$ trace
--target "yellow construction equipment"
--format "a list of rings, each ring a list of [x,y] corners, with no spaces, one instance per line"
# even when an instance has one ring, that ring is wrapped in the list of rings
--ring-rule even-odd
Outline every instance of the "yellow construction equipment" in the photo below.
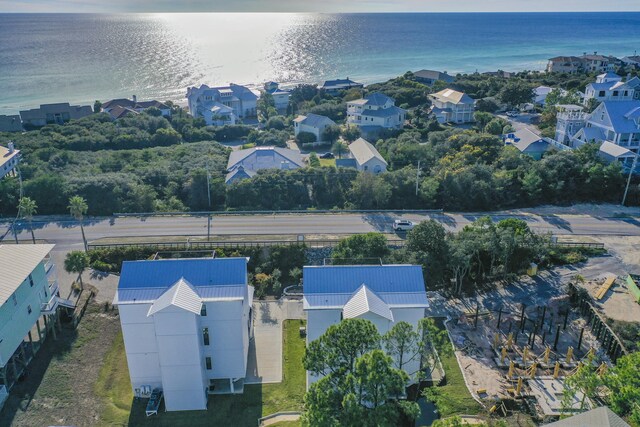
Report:
[[[507,354],[507,351],[505,347],[503,347],[501,351],[501,356],[500,363],[503,364],[504,362],[504,360]]]
[[[553,378],[556,379],[559,377],[560,369],[560,362],[556,361],[553,374]]]
[[[595,300],[601,300],[612,286],[615,283],[616,277],[610,277],[605,280],[605,281],[601,286],[596,292],[594,296]]]
[[[572,346],[571,345],[568,349],[566,356],[566,363],[569,364],[572,362],[573,352],[574,350]]]
[[[489,410],[489,412],[490,414],[496,411],[498,407],[497,403],[496,405],[493,405]]]
[[[487,390],[483,388],[479,389],[477,389],[477,394],[479,395],[486,394],[487,392]]]

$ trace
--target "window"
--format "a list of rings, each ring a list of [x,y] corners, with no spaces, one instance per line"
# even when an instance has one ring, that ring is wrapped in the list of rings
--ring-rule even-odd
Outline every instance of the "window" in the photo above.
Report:
[[[32,312],[31,304],[30,306],[29,304],[27,308],[28,314],[31,314]]]
[[[34,282],[32,277],[31,274],[27,277],[29,278],[30,286],[31,287],[35,286],[34,285]]]
[[[200,315],[203,316],[207,316],[207,309],[205,304],[202,304],[201,309]]]
[[[605,91],[599,91],[599,95],[597,96],[601,97],[604,97],[605,95]]]
[[[628,92],[626,89],[624,92],[624,97],[627,97],[628,96]]]
[[[17,298],[15,294],[12,294],[12,300],[15,307],[17,304]]]
[[[615,97],[619,96],[619,91],[613,91],[613,96]]]
[[[207,370],[211,370],[212,368],[212,362],[211,357],[206,357],[205,360],[205,365]]]
[[[208,328],[204,327],[202,331],[203,335],[203,342],[205,346],[208,346],[210,343],[209,332]]]

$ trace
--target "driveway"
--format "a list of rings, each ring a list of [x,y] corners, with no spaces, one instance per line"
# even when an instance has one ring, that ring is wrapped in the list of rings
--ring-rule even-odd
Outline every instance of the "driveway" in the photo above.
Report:
[[[536,113],[521,113],[515,117],[509,117],[503,114],[497,116],[508,121],[513,127],[515,131],[526,128],[535,133],[539,135],[540,131],[536,125],[532,123],[532,119],[537,119],[540,115]]]
[[[282,382],[282,333],[283,321],[289,319],[304,319],[305,317],[302,307],[302,300],[284,299],[276,301],[257,301],[253,303],[254,315],[254,336],[250,342],[248,360],[247,373],[245,384],[273,383]]]

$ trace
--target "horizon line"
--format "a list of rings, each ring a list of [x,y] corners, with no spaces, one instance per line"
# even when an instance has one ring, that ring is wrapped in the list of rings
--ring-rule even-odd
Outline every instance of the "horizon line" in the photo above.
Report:
[[[374,11],[367,12],[357,11],[247,11],[141,11],[110,11],[76,12],[71,11],[59,12],[37,11],[4,11],[0,10],[0,14],[23,15],[43,14],[50,15],[104,15],[125,14],[129,15],[144,14],[346,14],[453,14],[520,14],[524,13],[531,14],[557,14],[578,13],[582,14],[595,13],[640,13],[640,8],[636,10],[576,10],[556,11],[552,10],[536,11],[531,10],[517,11],[513,10],[501,11],[484,11],[480,10],[462,11]]]

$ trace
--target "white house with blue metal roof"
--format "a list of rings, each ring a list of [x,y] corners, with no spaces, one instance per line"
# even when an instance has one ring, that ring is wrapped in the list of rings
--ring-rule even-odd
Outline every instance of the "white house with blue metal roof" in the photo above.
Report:
[[[624,83],[622,77],[612,72],[607,72],[596,77],[596,81],[587,85],[585,90],[584,105],[588,105],[592,98],[597,102],[610,101],[624,101],[637,99],[640,94],[640,80],[636,76]]]
[[[374,92],[361,99],[351,101],[347,102],[347,124],[357,125],[363,131],[367,132],[382,129],[401,129],[404,125],[406,114],[406,110],[395,106],[395,100],[379,92]]]
[[[353,265],[351,266],[305,266],[303,270],[303,307],[307,315],[307,343],[317,339],[331,326],[347,318],[358,318],[370,320],[376,327],[381,335],[385,333],[397,322],[405,321],[417,328],[419,320],[425,316],[425,309],[429,307],[421,265]],[[408,373],[418,372],[420,362],[416,360],[406,368]],[[307,387],[320,378],[307,373]]]
[[[208,394],[242,393],[246,374],[249,343],[252,332],[252,310],[253,288],[247,284],[247,258],[198,258],[124,262],[114,304],[118,305],[132,388],[136,397],[148,397],[155,388],[163,390],[166,410],[206,410]]]

